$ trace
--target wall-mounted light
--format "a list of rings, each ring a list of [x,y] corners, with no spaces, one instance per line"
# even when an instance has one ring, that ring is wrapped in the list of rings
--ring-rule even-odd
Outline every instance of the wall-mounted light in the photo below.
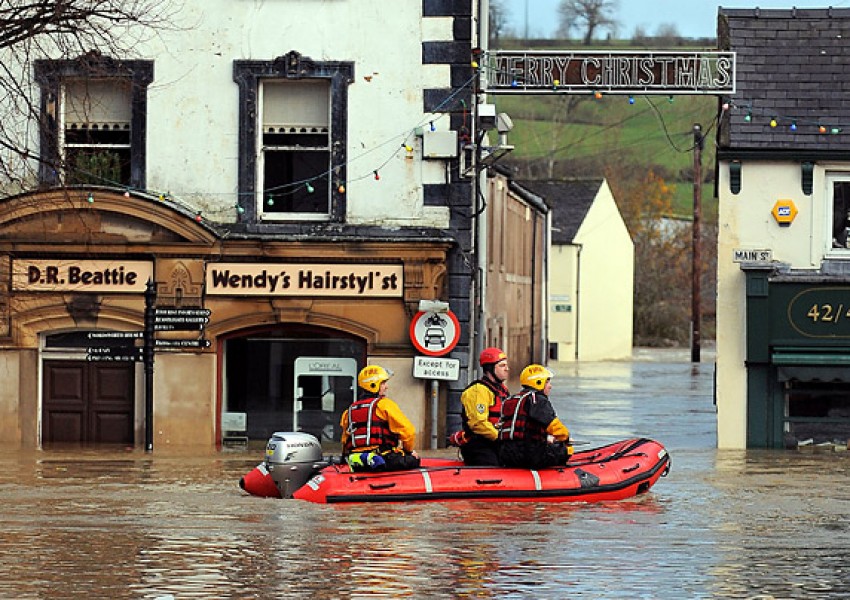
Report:
[[[813,190],[813,175],[814,163],[810,162],[803,162],[801,165],[801,184],[802,192],[806,195],[811,195]]]
[[[739,161],[732,161],[729,165],[729,180],[731,193],[737,195],[741,189],[742,165]]]

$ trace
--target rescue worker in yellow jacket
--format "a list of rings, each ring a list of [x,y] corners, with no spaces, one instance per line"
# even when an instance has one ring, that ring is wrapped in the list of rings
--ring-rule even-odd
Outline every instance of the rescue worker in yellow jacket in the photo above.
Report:
[[[499,466],[498,443],[499,434],[497,428],[501,416],[502,402],[510,395],[504,381],[508,379],[509,368],[506,354],[500,348],[490,347],[484,349],[479,355],[479,363],[483,371],[482,377],[474,382],[462,392],[461,401],[463,412],[463,429],[449,437],[449,443],[459,447],[462,458],[467,465],[485,466]]]
[[[521,374],[520,381],[523,387],[519,393],[510,397],[503,403],[500,427],[500,443],[499,455],[503,466],[536,469],[554,466],[565,465],[573,452],[569,430],[559,419],[548,397],[552,388],[551,378],[555,375],[548,369],[536,363],[526,367]]]
[[[414,450],[415,428],[396,403],[387,397],[388,381],[393,372],[376,365],[371,365],[362,369],[358,376],[358,385],[362,390],[359,397],[342,415],[340,424],[343,454],[352,470],[399,470],[417,468],[420,464],[420,459]]]

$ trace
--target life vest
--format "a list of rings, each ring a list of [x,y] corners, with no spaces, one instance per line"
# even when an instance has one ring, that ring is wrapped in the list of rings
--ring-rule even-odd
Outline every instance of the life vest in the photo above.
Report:
[[[493,404],[489,407],[488,420],[492,423],[494,427],[497,427],[501,419],[503,402],[509,395],[507,388],[502,384],[498,384],[487,378],[481,378],[472,383],[466,389],[470,388],[477,384],[481,384],[491,391],[494,395]],[[472,434],[471,430],[468,425],[468,421],[465,417],[463,424],[463,428],[468,434]]]
[[[528,417],[528,400],[535,394],[534,390],[526,390],[505,400],[502,407],[503,413],[500,431],[500,440],[522,440],[536,442],[544,442],[548,439],[545,428],[537,422]]]
[[[388,421],[377,418],[375,413],[380,397],[357,399],[350,407],[348,411],[348,438],[343,452],[347,454],[357,449],[377,448],[381,450],[386,450],[396,447],[399,442],[398,436],[390,430]]]

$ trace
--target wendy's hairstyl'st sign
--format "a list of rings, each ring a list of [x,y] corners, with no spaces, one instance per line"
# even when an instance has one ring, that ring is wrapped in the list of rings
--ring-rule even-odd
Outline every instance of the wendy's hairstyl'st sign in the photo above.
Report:
[[[550,93],[676,94],[731,94],[735,92],[735,52],[637,51],[494,51],[486,55],[485,92],[494,94],[523,93],[545,94]]]
[[[206,295],[250,296],[351,297],[401,297],[403,293],[403,266],[386,264],[285,264],[263,263],[208,263],[206,270]]]

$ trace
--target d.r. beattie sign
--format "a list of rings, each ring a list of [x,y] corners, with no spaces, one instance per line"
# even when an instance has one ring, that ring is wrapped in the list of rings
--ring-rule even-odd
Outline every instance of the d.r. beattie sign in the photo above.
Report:
[[[594,92],[628,94],[731,94],[735,92],[735,52],[674,52],[668,51],[646,52],[625,51],[613,52],[553,51],[496,51],[486,54],[485,87],[488,93],[533,93]]]

